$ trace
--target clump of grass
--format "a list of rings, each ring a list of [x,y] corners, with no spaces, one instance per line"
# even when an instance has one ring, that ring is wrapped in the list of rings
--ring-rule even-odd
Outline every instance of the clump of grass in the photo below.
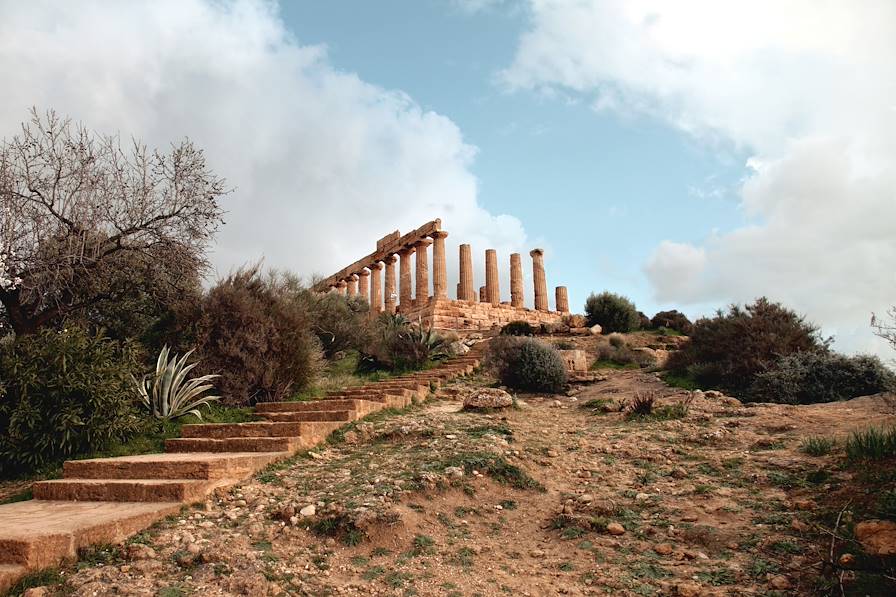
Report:
[[[896,458],[896,426],[887,429],[871,427],[864,430],[853,432],[847,440],[845,447],[846,453],[850,461],[876,460],[874,461]]]
[[[630,420],[652,420],[659,421],[685,418],[688,414],[692,400],[691,396],[683,401],[672,404],[659,406],[656,405],[656,394],[652,392],[648,393],[636,393],[635,396],[626,408],[627,412],[627,418]]]
[[[358,528],[354,521],[348,516],[344,514],[321,518],[317,520],[310,526],[310,530],[314,533],[320,536],[333,537],[340,539],[345,545],[352,546],[358,545],[364,540],[365,536],[364,532]]]
[[[488,435],[502,436],[508,442],[512,441],[513,435],[513,431],[509,426],[501,424],[502,425],[484,425],[471,428],[466,430],[470,436],[478,438]]]
[[[452,456],[443,461],[433,464],[440,470],[453,466],[462,467],[468,474],[475,470],[489,476],[499,483],[519,489],[534,489],[540,491],[545,491],[544,486],[521,469],[499,455],[481,452],[464,452]]]
[[[628,414],[630,418],[646,418],[653,414],[653,411],[656,397],[654,393],[643,393],[637,392],[627,407]]]
[[[602,398],[596,398],[587,401],[581,404],[580,408],[592,411],[592,414],[602,414],[615,409],[612,407],[613,403],[612,399]]]
[[[833,450],[837,443],[831,438],[820,436],[811,436],[804,439],[800,446],[800,451],[812,456],[823,456],[828,454]]]
[[[413,542],[413,547],[411,552],[413,556],[428,555],[434,553],[435,540],[431,537],[426,535],[415,535]]]

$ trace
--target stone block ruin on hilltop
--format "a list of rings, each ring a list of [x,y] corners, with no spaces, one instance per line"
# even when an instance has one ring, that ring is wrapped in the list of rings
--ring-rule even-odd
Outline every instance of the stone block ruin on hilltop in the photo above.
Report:
[[[456,299],[449,299],[447,289],[445,239],[449,234],[441,228],[441,221],[436,219],[404,235],[395,231],[377,241],[374,252],[315,284],[314,289],[320,292],[332,292],[368,298],[373,318],[383,312],[401,314],[413,321],[419,321],[436,329],[462,332],[485,331],[520,319],[533,325],[561,323],[563,316],[569,313],[567,287],[559,286],[555,288],[556,312],[549,309],[542,249],[535,248],[529,253],[533,260],[534,309],[524,307],[523,278],[520,253],[510,254],[510,277],[511,301],[501,302],[496,250],[486,249],[485,285],[475,292],[471,245],[462,243],[459,248],[459,281],[456,287]],[[432,246],[432,296],[429,295],[429,246]],[[399,262],[398,290],[396,294],[395,262]],[[415,281],[412,285],[411,262],[414,255]]]

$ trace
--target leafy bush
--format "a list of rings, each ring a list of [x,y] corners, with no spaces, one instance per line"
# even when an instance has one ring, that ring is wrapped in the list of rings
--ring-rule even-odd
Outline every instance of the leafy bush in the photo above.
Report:
[[[365,299],[359,296],[350,297],[336,293],[318,294],[305,289],[298,292],[309,314],[312,330],[318,338],[327,358],[331,358],[339,352],[351,349],[360,350],[367,344],[369,304]]]
[[[24,335],[11,342],[0,345],[0,444],[0,471],[3,475],[26,473],[58,462],[68,457],[106,448],[112,442],[125,440],[141,429],[142,423],[137,414],[132,375],[139,370],[137,352],[133,346],[90,334],[80,327],[60,331],[46,330],[33,335]]]
[[[789,355],[777,361],[771,369],[757,374],[748,393],[743,397],[746,401],[794,404],[807,404],[843,400],[890,390],[896,387],[896,375],[884,366],[878,357],[870,356],[848,356],[824,352],[806,352]]]
[[[175,419],[191,413],[201,420],[200,407],[220,399],[220,396],[202,395],[214,387],[209,382],[219,375],[206,375],[188,380],[186,376],[198,363],[186,364],[193,351],[189,351],[180,358],[175,355],[169,360],[169,350],[166,345],[160,353],[154,373],[144,375],[140,382],[134,379],[139,394],[143,403],[156,418],[166,420]]]
[[[369,343],[364,352],[363,361],[367,369],[386,369],[394,371],[420,369],[430,361],[448,357],[449,343],[447,339],[421,323],[412,323],[402,315],[382,313],[376,321],[371,331]]]
[[[490,342],[486,365],[495,371],[503,384],[509,387],[525,391],[548,392],[558,393],[567,382],[567,372],[562,358],[555,348],[536,339],[505,336],[494,339]]]
[[[218,385],[225,403],[231,405],[252,405],[258,402],[283,400],[292,392],[306,388],[321,370],[321,345],[311,330],[311,319],[302,301],[297,298],[295,289],[288,281],[273,275],[263,279],[256,266],[239,270],[220,282],[210,290],[204,300],[197,334],[203,372],[221,373]]]
[[[690,335],[693,329],[693,324],[684,314],[676,310],[658,312],[650,321],[650,327],[656,329],[665,328],[677,331],[685,335]]]
[[[693,376],[704,387],[719,387],[731,392],[743,392],[749,388],[757,374],[770,369],[779,358],[795,353],[827,350],[827,342],[819,337],[817,328],[792,311],[763,297],[744,307],[733,305],[726,312],[718,311],[715,317],[701,319],[696,322],[689,339],[681,349],[672,355],[667,366],[673,371]]]
[[[585,308],[588,327],[598,324],[602,327],[603,333],[622,332],[630,332],[639,328],[640,322],[639,313],[633,303],[627,297],[608,292],[603,292],[599,294],[590,294],[586,301]]]
[[[501,328],[500,335],[519,336],[533,336],[537,334],[538,329],[525,321],[517,320],[519,321],[512,321]]]

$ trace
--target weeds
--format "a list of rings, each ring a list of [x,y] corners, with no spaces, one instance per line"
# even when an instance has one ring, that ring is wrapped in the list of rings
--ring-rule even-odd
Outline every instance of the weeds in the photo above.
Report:
[[[833,450],[836,445],[835,440],[821,436],[811,436],[804,439],[799,448],[803,453],[813,456],[823,456],[828,454]]]
[[[847,440],[845,447],[847,456],[850,461],[871,460],[883,460],[896,457],[896,426],[886,429],[870,427],[864,430],[853,432]]]

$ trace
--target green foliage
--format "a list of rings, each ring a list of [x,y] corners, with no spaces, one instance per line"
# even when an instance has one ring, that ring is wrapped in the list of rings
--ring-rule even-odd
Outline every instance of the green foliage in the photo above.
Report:
[[[140,382],[134,381],[143,404],[148,408],[155,418],[168,420],[178,418],[190,413],[201,419],[199,408],[221,398],[218,396],[202,395],[214,387],[209,382],[219,375],[207,375],[187,380],[186,376],[198,363],[186,364],[193,351],[189,351],[178,360],[177,355],[168,360],[169,350],[165,345],[158,358],[154,374],[145,374]]]
[[[367,334],[369,333],[368,320],[369,305],[365,299],[359,296],[347,296],[337,293],[320,294],[303,289],[298,295],[309,314],[312,330],[319,340],[325,356],[332,359],[337,353],[353,349],[362,350],[368,341]]]
[[[26,473],[56,463],[70,456],[104,448],[114,442],[125,440],[141,428],[132,376],[138,370],[137,355],[133,346],[90,334],[81,328],[71,328],[58,332],[49,329],[33,335],[25,335],[0,347],[0,377],[3,381],[0,404],[0,473],[5,475]]]
[[[693,329],[693,324],[684,314],[676,310],[658,312],[650,321],[650,327],[656,329],[667,329],[676,331],[684,335],[690,335]]]
[[[558,351],[553,347],[536,339],[508,336],[500,336],[490,341],[486,365],[496,372],[503,385],[520,390],[538,392],[559,392],[566,383],[567,379],[566,367]]]
[[[811,436],[804,439],[800,446],[802,452],[812,456],[823,456],[829,454],[836,445],[835,440],[821,436]]]
[[[863,430],[853,432],[847,440],[845,447],[848,458],[852,461],[866,461],[870,460],[877,461],[889,459],[896,457],[896,426],[887,429],[871,427]]]
[[[748,392],[744,397],[745,401],[764,402],[774,402],[790,404],[806,404],[844,400],[890,390],[896,387],[896,376],[876,356],[848,356],[825,352],[804,352],[786,356],[777,361],[771,369],[757,374]]]
[[[656,365],[656,359],[647,351],[635,350],[627,346],[624,337],[620,334],[611,334],[608,338],[609,342],[605,344],[599,344],[597,348],[598,362],[603,363],[611,363],[624,368],[634,368],[651,367]]]
[[[502,327],[500,333],[501,335],[518,336],[533,336],[537,334],[538,329],[525,321],[518,320],[516,321],[512,321]]]
[[[301,290],[292,279],[273,275],[263,278],[257,266],[239,270],[216,284],[203,300],[201,317],[198,327],[198,340],[203,372],[221,373],[217,384],[227,405],[252,405],[258,402],[282,400],[307,387],[316,377],[322,366],[320,343],[311,330],[311,318],[298,294]]]
[[[602,327],[603,333],[622,332],[630,332],[638,329],[641,323],[639,313],[634,304],[626,297],[605,291],[599,294],[592,294],[586,299],[585,310],[588,327],[598,324]]]
[[[384,313],[374,323],[362,362],[362,368],[371,369],[385,369],[391,371],[415,370],[423,368],[431,361],[446,358],[448,354],[449,342],[429,326],[424,326],[421,322],[413,323],[401,315]]]
[[[827,350],[827,342],[818,336],[817,328],[792,311],[763,297],[744,307],[733,305],[726,312],[718,311],[715,317],[701,319],[696,322],[688,342],[669,359],[668,368],[679,374],[688,374],[704,386],[717,387],[739,394],[748,390],[756,375],[771,368],[779,358],[795,353]]]
[[[534,489],[540,491],[545,491],[544,486],[520,468],[510,463],[500,455],[483,452],[464,452],[453,455],[442,461],[433,464],[435,469],[442,470],[449,467],[456,466],[463,468],[468,474],[475,470],[487,475],[499,483],[518,489]]]

